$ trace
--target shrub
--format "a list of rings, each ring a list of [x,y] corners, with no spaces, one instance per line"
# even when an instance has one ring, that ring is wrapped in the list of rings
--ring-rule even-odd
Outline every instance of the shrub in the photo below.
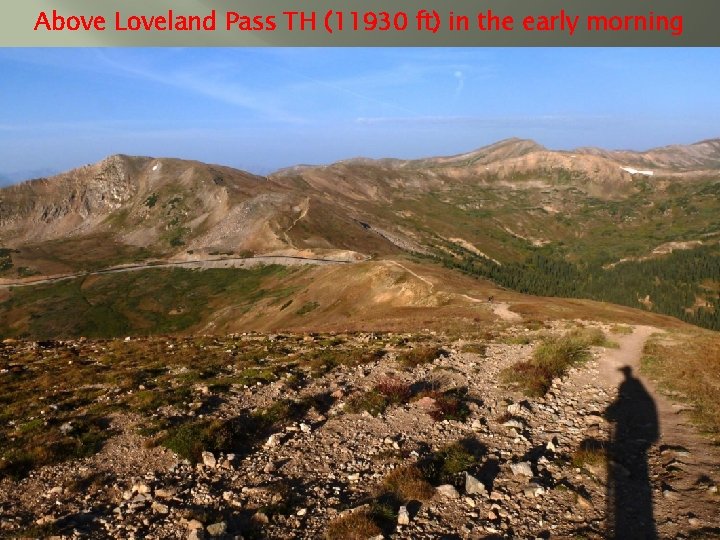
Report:
[[[474,438],[466,438],[446,446],[435,452],[420,464],[424,477],[436,485],[449,483],[456,484],[459,474],[464,471],[471,471],[479,465],[482,456],[486,450],[485,446]]]
[[[593,332],[589,333],[574,331],[559,337],[545,338],[537,347],[530,361],[517,363],[501,372],[502,381],[519,385],[528,396],[542,396],[548,391],[554,378],[562,377],[570,367],[588,359],[590,342],[598,340],[598,335]]]
[[[372,518],[368,510],[362,510],[341,516],[333,520],[329,523],[325,533],[326,540],[364,540],[382,534],[381,530]]]
[[[350,399],[345,406],[346,411],[352,413],[359,413],[365,411],[374,416],[381,414],[385,411],[389,403],[387,398],[381,394],[376,390],[370,390],[357,395]]]
[[[398,361],[407,367],[414,368],[420,365],[432,362],[439,357],[448,354],[445,350],[439,347],[431,346],[427,347],[418,347],[406,352],[402,353],[398,356]]]
[[[587,439],[582,442],[572,455],[572,466],[580,468],[587,466],[588,465],[596,467],[604,465],[606,461],[606,443],[602,441],[594,439]]]
[[[392,404],[399,404],[406,403],[410,398],[412,393],[410,385],[402,380],[391,378],[385,378],[378,383],[375,387],[375,390],[387,399]]]
[[[429,414],[435,421],[452,420],[463,422],[469,417],[470,411],[466,404],[463,396],[455,390],[451,390],[435,397],[435,407],[431,410]]]
[[[384,477],[381,487],[381,492],[385,494],[389,493],[394,495],[399,502],[404,503],[413,500],[421,501],[429,499],[434,495],[434,490],[431,484],[427,480],[420,469],[416,465],[412,464],[396,468]]]

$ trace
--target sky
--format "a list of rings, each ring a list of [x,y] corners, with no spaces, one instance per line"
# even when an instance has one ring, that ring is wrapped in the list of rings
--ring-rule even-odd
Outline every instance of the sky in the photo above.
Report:
[[[357,156],[410,158],[461,153],[510,137],[530,138],[554,150],[587,146],[641,150],[669,144],[690,143],[720,135],[720,49],[454,48],[360,48],[16,49],[0,49],[0,179],[62,171],[118,153],[192,159],[228,165],[260,173],[299,163],[321,164]]]

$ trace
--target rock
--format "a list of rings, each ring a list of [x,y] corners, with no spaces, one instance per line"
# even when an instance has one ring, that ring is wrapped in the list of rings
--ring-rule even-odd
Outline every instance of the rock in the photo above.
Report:
[[[153,502],[152,506],[151,504],[151,509],[155,512],[159,514],[167,514],[169,513],[169,509],[167,505],[157,502]]]
[[[189,530],[202,530],[205,528],[204,527],[203,523],[195,519],[188,521],[187,526],[188,531]]]
[[[519,415],[522,411],[522,406],[518,403],[514,403],[507,406],[507,412],[512,415]]]
[[[426,396],[416,401],[416,404],[420,407],[426,409],[434,409],[436,406],[436,400],[428,396]]]
[[[465,473],[465,492],[470,495],[477,494],[486,495],[487,491],[484,484],[479,480],[473,476],[466,472]]]
[[[600,425],[604,422],[604,418],[601,416],[593,414],[591,414],[584,417],[584,422],[585,420],[586,425]]]
[[[348,475],[348,481],[353,482],[357,482],[360,478],[360,473],[353,473]]]
[[[307,509],[305,508],[300,508],[296,513],[297,516],[301,517],[306,515],[307,513]]]
[[[202,453],[202,459],[203,463],[206,467],[215,468],[217,464],[217,461],[213,453],[205,451],[203,452]]]
[[[273,434],[271,435],[270,435],[266,442],[264,446],[267,448],[278,446],[280,442],[280,435],[278,434]]]
[[[505,427],[511,428],[519,430],[523,430],[525,426],[524,423],[516,419],[511,419],[501,424]]]
[[[496,514],[494,510],[490,510],[487,515],[487,519],[491,521],[494,521],[498,519],[498,515]]]
[[[174,497],[176,493],[176,489],[168,489],[158,488],[160,489],[156,489],[154,494],[156,498],[165,499],[170,499]]]
[[[70,434],[74,429],[74,427],[71,422],[64,422],[59,428],[60,432],[64,435],[66,436]]]
[[[463,500],[466,505],[472,508],[474,508],[476,505],[475,501],[470,497],[464,497]]]
[[[524,493],[526,497],[537,497],[545,493],[545,488],[535,483],[531,483],[524,489]]]
[[[529,462],[520,462],[516,463],[511,463],[510,466],[512,473],[517,476],[521,475],[523,476],[532,477],[533,473]]]
[[[591,509],[592,505],[591,501],[587,498],[579,494],[576,494],[576,502],[579,507],[586,509]]]
[[[447,484],[436,487],[436,492],[446,498],[452,499],[456,499],[460,496],[457,490],[454,486]]]
[[[265,513],[261,512],[256,512],[251,518],[253,522],[258,524],[267,525],[269,522],[269,518]]]
[[[398,519],[397,521],[398,525],[409,525],[410,523],[410,517],[406,506],[400,506],[398,513]]]
[[[217,523],[212,524],[207,527],[207,532],[210,536],[215,537],[223,536],[227,531],[228,526],[226,522],[222,521]]]
[[[301,432],[306,433],[310,433],[311,431],[311,426],[307,424],[301,422],[300,427]]]

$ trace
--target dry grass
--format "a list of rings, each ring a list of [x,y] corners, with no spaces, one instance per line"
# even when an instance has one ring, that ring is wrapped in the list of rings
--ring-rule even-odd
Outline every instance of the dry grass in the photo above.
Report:
[[[382,493],[390,493],[399,501],[403,503],[413,500],[421,501],[429,499],[434,495],[435,490],[427,480],[420,469],[415,465],[406,465],[395,469],[384,477],[381,487]]]
[[[574,452],[572,456],[572,463],[574,467],[582,468],[587,466],[594,467],[598,467],[603,466],[606,462],[606,455],[607,453],[606,444],[602,441],[591,439],[582,442],[578,448]]]
[[[664,336],[651,338],[646,344],[642,361],[642,371],[658,382],[661,389],[675,393],[673,397],[681,400],[694,406],[693,419],[699,425],[716,441],[720,441],[720,333],[701,330],[670,334],[669,338]]]
[[[404,381],[392,377],[388,377],[381,380],[376,384],[375,389],[378,392],[388,400],[392,404],[399,404],[406,403],[411,397],[412,393],[410,384]]]
[[[337,518],[333,520],[328,524],[325,534],[325,540],[365,540],[381,534],[381,530],[372,518],[368,510],[360,510]]]
[[[548,391],[554,378],[562,377],[569,368],[588,359],[589,355],[589,346],[607,342],[604,334],[594,330],[582,329],[569,332],[560,337],[547,337],[537,347],[530,361],[520,362],[504,370],[501,374],[503,381],[518,385],[528,396],[542,396]]]

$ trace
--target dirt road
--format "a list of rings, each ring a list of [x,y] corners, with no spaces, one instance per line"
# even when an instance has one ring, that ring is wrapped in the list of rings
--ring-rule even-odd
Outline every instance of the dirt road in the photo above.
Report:
[[[703,532],[702,538],[720,538],[718,496],[708,488],[720,475],[720,452],[689,423],[686,406],[673,402],[657,390],[654,383],[640,374],[640,362],[645,341],[658,330],[638,325],[632,334],[613,339],[619,342],[620,348],[606,349],[599,361],[599,385],[618,396],[604,414],[612,426],[611,440],[607,442],[608,470],[608,508],[609,536],[616,538],[683,538],[688,528]]]
[[[286,256],[260,256],[248,258],[220,258],[185,261],[155,262],[132,265],[125,265],[89,272],[81,272],[70,274],[57,275],[36,279],[31,278],[18,281],[0,280],[0,289],[47,284],[69,279],[87,276],[129,272],[149,269],[168,268],[206,269],[213,268],[244,268],[261,265],[275,264],[288,266],[309,264],[316,265],[341,264],[352,264],[352,261],[316,258],[309,258]]]

